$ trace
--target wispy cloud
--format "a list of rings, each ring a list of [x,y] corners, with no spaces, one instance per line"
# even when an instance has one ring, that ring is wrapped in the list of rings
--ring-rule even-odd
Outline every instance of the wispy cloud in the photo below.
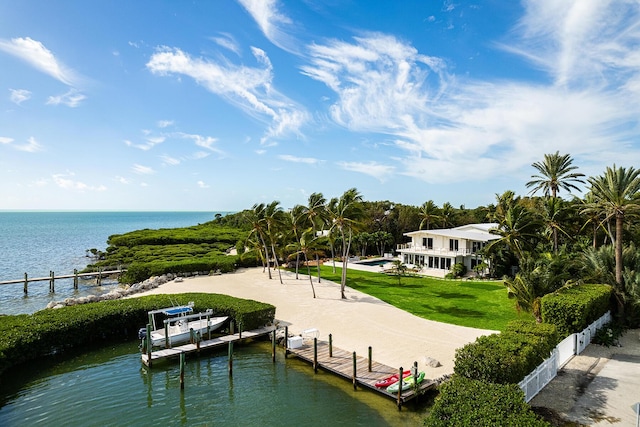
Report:
[[[174,121],[172,120],[161,120],[157,122],[157,126],[160,128],[166,128],[174,125]]]
[[[261,31],[270,42],[284,50],[289,52],[296,53],[298,49],[295,41],[288,33],[286,28],[291,28],[293,23],[291,19],[283,13],[279,11],[277,0],[238,0],[256,22]]]
[[[371,160],[371,162],[338,162],[337,164],[342,168],[349,171],[365,174],[373,177],[377,179],[381,182],[385,182],[388,178],[394,174],[395,168],[396,167],[380,164]]]
[[[86,96],[75,89],[71,89],[65,93],[61,95],[55,96],[50,96],[45,104],[50,105],[59,105],[61,104],[73,108],[77,107],[80,103],[86,99]]]
[[[138,164],[134,164],[132,168],[133,172],[137,174],[143,175],[147,175],[155,173],[155,172],[151,167],[145,166]]]
[[[315,159],[317,158],[302,157],[298,157],[290,155],[279,155],[278,158],[285,161],[296,163],[301,163],[313,165],[323,162],[323,160]]]
[[[239,56],[241,53],[240,47],[235,39],[232,34],[221,32],[219,36],[213,37],[211,38],[215,43],[224,48],[234,53]]]
[[[124,140],[124,143],[128,146],[139,149],[144,151],[148,151],[157,145],[163,143],[166,139],[166,137],[161,135],[157,136],[151,136],[150,133],[142,131],[145,135],[144,142],[140,143],[135,143],[130,140]]]
[[[47,74],[65,84],[69,86],[76,86],[79,82],[79,77],[76,72],[68,68],[57,59],[51,51],[40,42],[25,36],[25,38],[15,38],[8,40],[4,39],[0,39],[0,50],[10,54],[23,60],[40,71]]]
[[[10,98],[11,102],[16,103],[14,104],[20,105],[24,102],[30,99],[32,94],[30,91],[23,89],[9,89],[10,93]]]
[[[206,182],[200,180],[200,181],[197,182],[197,186],[200,188],[205,189],[211,187],[205,183]]]
[[[21,151],[32,153],[44,150],[42,146],[34,137],[27,138],[27,143],[23,144],[16,143],[13,138],[5,137],[0,137],[0,144],[8,146],[16,150]]]
[[[560,2],[540,0],[525,3],[526,14],[499,47],[525,58],[547,73],[550,79],[533,82],[520,80],[480,81],[453,75],[445,59],[426,56],[407,43],[392,36],[377,33],[354,37],[352,41],[333,40],[308,46],[308,63],[301,68],[303,74],[323,83],[335,93],[337,99],[328,110],[334,122],[353,131],[390,135],[404,157],[396,159],[404,167],[395,172],[430,182],[453,182],[467,180],[470,174],[479,179],[519,172],[546,153],[559,150],[585,162],[605,156],[615,162],[617,158],[640,159],[640,152],[630,144],[640,123],[640,56],[637,52],[637,43],[640,38],[640,4],[625,2],[622,12],[616,8],[620,5],[592,0]],[[392,171],[391,167],[364,163],[341,163],[344,168],[384,178]]]
[[[162,163],[163,165],[174,166],[180,164],[181,162],[180,160],[175,158],[168,155],[163,155],[159,157],[162,159]]]
[[[89,191],[98,192],[106,191],[107,187],[103,185],[95,186],[88,185],[83,182],[72,179],[75,174],[70,172],[65,174],[56,174],[52,175],[52,179],[57,186],[63,189],[81,192]]]
[[[266,54],[258,48],[252,48],[252,52],[259,66],[251,67],[226,63],[219,63],[200,58],[193,58],[188,54],[177,48],[162,47],[157,50],[146,65],[151,72],[159,75],[180,74],[188,76],[211,92],[222,97],[252,116],[263,120],[267,120],[270,124],[261,142],[266,143],[271,139],[292,133],[299,134],[301,126],[309,119],[306,110],[276,90],[272,84],[273,77],[272,66]]]

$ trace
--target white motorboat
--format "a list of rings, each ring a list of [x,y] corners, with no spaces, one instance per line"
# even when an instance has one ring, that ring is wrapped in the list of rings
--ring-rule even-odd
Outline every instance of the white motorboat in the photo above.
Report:
[[[227,316],[213,316],[213,311],[210,309],[204,312],[193,314],[193,304],[192,302],[185,306],[175,306],[148,312],[149,318],[149,325],[151,326],[150,337],[151,343],[153,347],[168,347],[189,342],[198,334],[202,338],[206,338],[209,333],[214,331],[221,327],[229,317]],[[139,331],[139,337],[142,341],[142,349],[147,336],[147,329],[142,327]],[[157,316],[163,318],[161,322],[156,319]]]

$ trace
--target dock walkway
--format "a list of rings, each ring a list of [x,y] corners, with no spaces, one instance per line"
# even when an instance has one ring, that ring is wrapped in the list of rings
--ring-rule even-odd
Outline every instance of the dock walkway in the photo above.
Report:
[[[436,387],[436,381],[425,379],[419,386],[417,392],[413,389],[402,392],[399,397],[397,393],[390,393],[383,389],[375,387],[375,382],[399,372],[399,368],[394,368],[371,360],[371,371],[369,371],[369,359],[361,356],[356,356],[355,360],[356,368],[355,379],[354,375],[354,354],[347,351],[333,347],[329,357],[329,343],[324,341],[317,341],[316,357],[314,357],[314,345],[306,340],[302,347],[286,349],[287,353],[295,356],[312,364],[316,363],[316,367],[340,376],[353,382],[354,388],[358,385],[367,388],[387,397],[396,400],[399,409],[406,402],[415,398],[424,392]],[[405,370],[411,368],[405,366]]]
[[[213,349],[219,347],[228,346],[230,342],[241,342],[245,340],[251,339],[270,334],[276,329],[275,326],[267,326],[256,329],[214,338],[209,340],[204,340],[200,341],[199,345],[190,343],[169,348],[165,348],[153,351],[149,354],[144,352],[141,356],[142,361],[146,366],[151,366],[153,362],[173,358],[179,357],[181,353],[188,354]]]

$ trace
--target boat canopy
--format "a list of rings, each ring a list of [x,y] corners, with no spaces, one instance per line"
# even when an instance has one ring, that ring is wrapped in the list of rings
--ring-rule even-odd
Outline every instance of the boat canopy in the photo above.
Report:
[[[172,316],[193,312],[193,308],[190,306],[177,306],[179,307],[174,307],[168,308],[162,311],[165,315]]]

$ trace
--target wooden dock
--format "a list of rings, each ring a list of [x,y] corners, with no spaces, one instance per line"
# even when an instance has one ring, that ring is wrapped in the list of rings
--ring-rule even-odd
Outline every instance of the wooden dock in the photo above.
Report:
[[[100,285],[103,278],[118,274],[118,275],[126,271],[126,269],[118,268],[119,269],[105,270],[100,270],[96,272],[79,273],[76,268],[72,274],[54,275],[56,274],[51,270],[49,276],[43,277],[37,277],[33,278],[29,277],[27,273],[24,273],[24,278],[20,279],[0,281],[0,285],[6,285],[22,283],[25,296],[28,292],[28,284],[31,282],[39,282],[48,281],[50,294],[55,292],[55,280],[64,279],[73,279],[73,283],[74,289],[78,289],[78,279],[96,279],[96,283]]]
[[[405,391],[400,394],[387,392],[386,390],[375,387],[375,382],[399,372],[399,368],[395,368],[370,360],[366,358],[344,350],[332,347],[330,356],[330,344],[324,341],[317,341],[317,347],[314,352],[314,344],[306,340],[302,347],[287,349],[287,353],[311,363],[315,369],[322,369],[354,382],[354,389],[358,386],[367,388],[396,401],[399,410],[404,403],[413,399],[428,390],[436,387],[436,381],[425,379],[419,386],[417,391],[413,389]],[[411,367],[404,367],[405,371]],[[354,363],[355,365],[355,377],[354,374]],[[368,369],[371,363],[371,370]]]
[[[148,366],[152,366],[153,362],[174,358],[178,358],[182,354],[190,354],[226,346],[232,343],[240,342],[270,334],[277,328],[274,326],[266,326],[261,328],[256,329],[214,338],[209,340],[203,340],[198,343],[190,343],[170,348],[165,348],[153,351],[149,354],[144,352],[141,356],[142,362]]]

